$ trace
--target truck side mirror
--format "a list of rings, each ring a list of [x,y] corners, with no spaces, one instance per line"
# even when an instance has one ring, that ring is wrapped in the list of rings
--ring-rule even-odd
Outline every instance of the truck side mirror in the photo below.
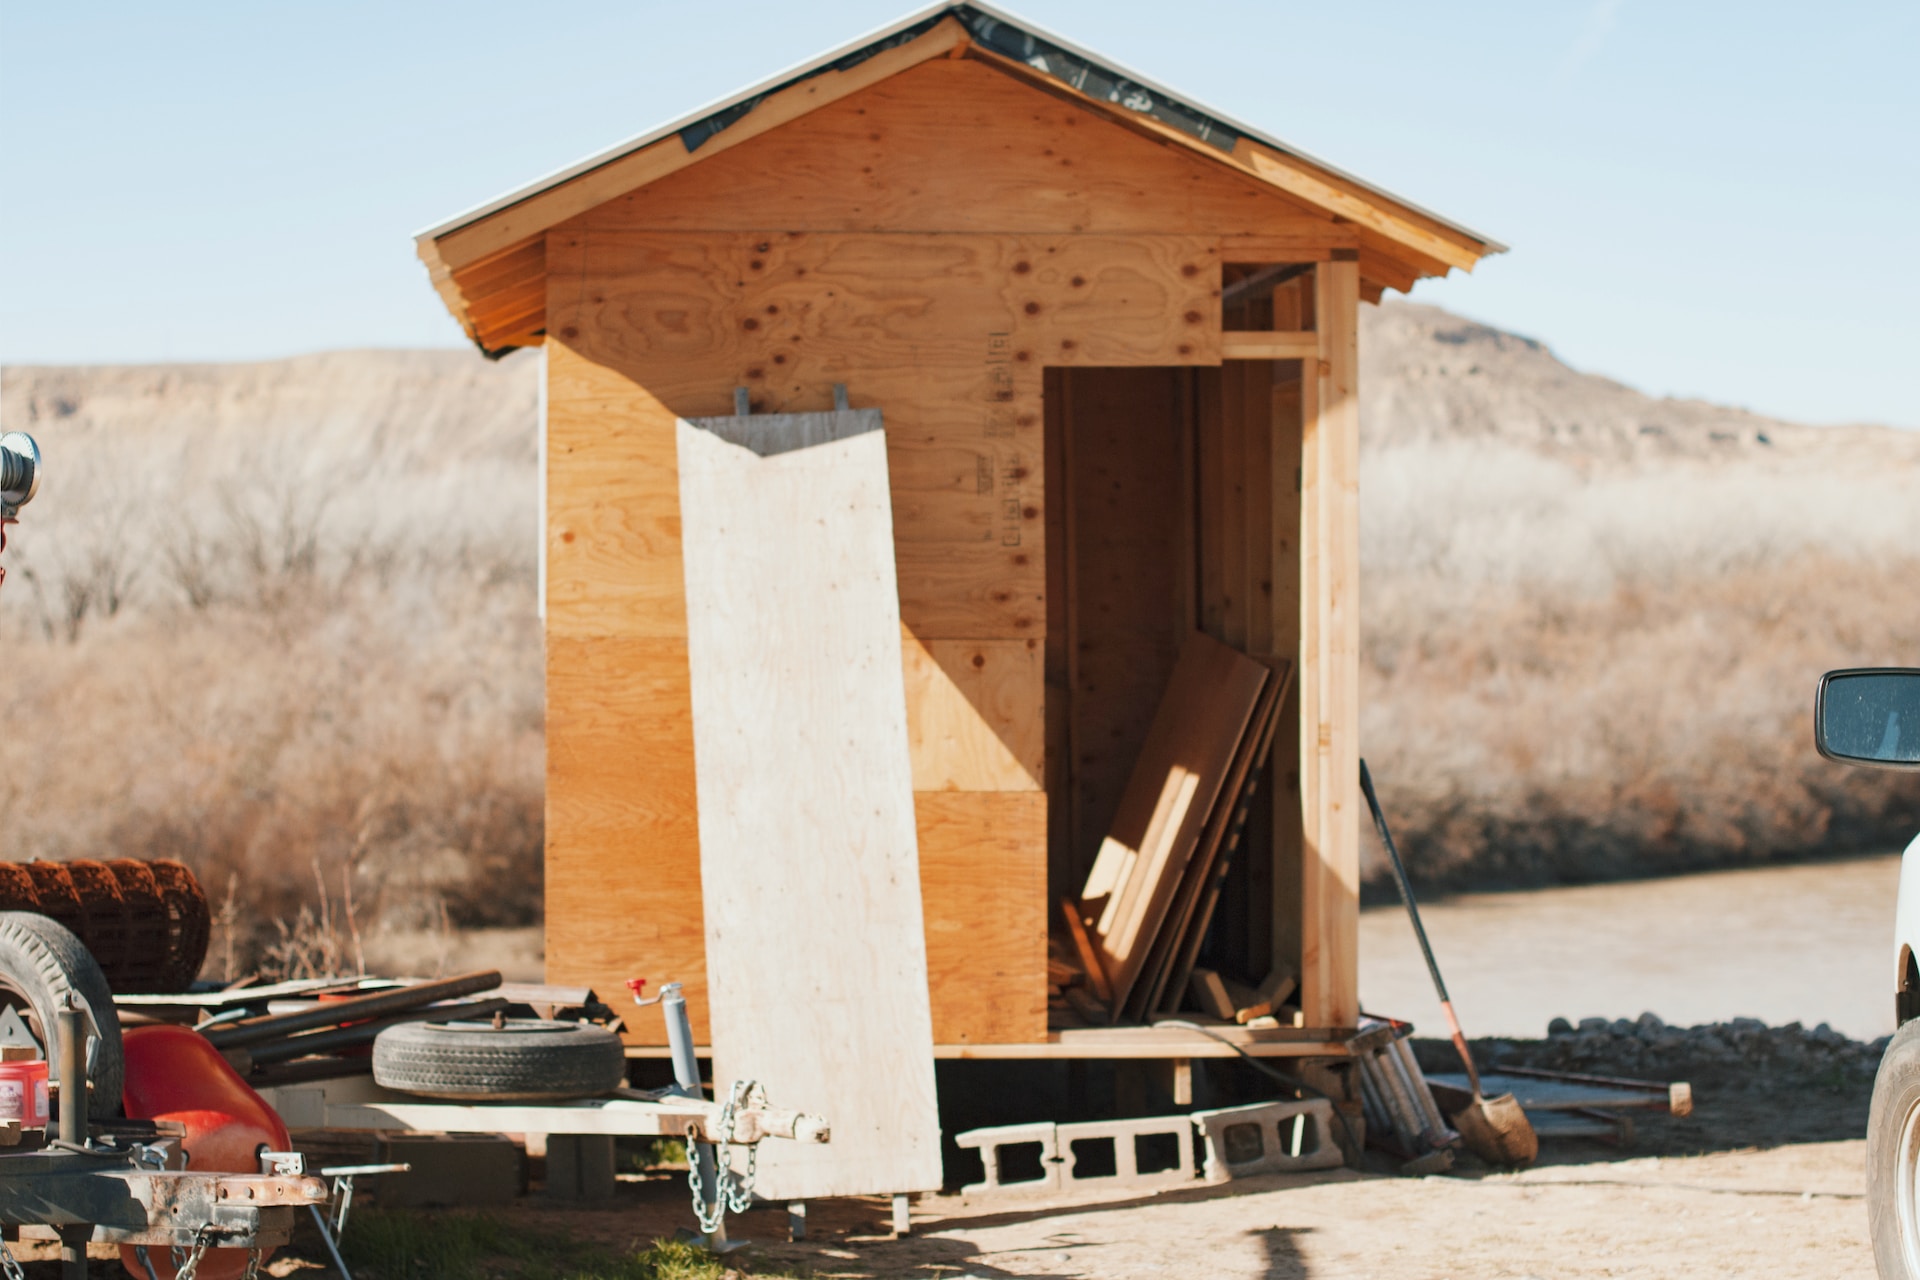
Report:
[[[1920,770],[1920,669],[1863,668],[1830,671],[1821,678],[1816,702],[1815,745],[1823,757],[1847,763],[1906,770]]]

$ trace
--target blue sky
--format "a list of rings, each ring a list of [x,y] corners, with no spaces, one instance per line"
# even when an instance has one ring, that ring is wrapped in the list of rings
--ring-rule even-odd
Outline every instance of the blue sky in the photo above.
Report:
[[[1422,284],[1413,296],[1546,340],[1569,362],[1662,394],[1698,395],[1800,420],[1920,423],[1920,311],[1907,291],[1920,251],[1920,82],[1908,65],[1920,42],[1920,5],[1589,1],[1577,3],[1302,3],[1244,0],[1018,0],[1015,11],[1513,246],[1470,276]],[[0,3],[0,363],[247,359],[342,347],[456,345],[461,339],[412,255],[411,232],[892,19],[907,7],[892,0],[815,3],[394,3]]]

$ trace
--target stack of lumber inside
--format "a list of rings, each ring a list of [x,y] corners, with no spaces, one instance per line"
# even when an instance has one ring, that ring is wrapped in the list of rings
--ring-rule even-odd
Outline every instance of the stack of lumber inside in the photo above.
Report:
[[[1184,643],[1109,829],[1078,899],[1061,903],[1071,947],[1051,956],[1049,981],[1060,994],[1055,1013],[1063,1023],[1139,1022],[1178,1011],[1190,1000],[1201,1013],[1224,1019],[1271,1017],[1293,985],[1291,972],[1275,972],[1255,991],[1196,965],[1231,870],[1271,748],[1291,674],[1290,664],[1268,666],[1196,630]]]

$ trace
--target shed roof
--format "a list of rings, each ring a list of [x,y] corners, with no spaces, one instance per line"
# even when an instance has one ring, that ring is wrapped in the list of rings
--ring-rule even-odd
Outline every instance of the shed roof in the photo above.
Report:
[[[1073,98],[1102,115],[1178,144],[1358,226],[1363,239],[1381,243],[1375,269],[1362,268],[1372,287],[1408,287],[1415,279],[1473,267],[1481,257],[1505,251],[1505,245],[1314,157],[1301,149],[991,5],[939,0],[881,29],[416,233],[416,246],[446,304],[484,353],[497,355],[540,337],[544,322],[542,232],[599,204],[679,170],[729,145],[760,134],[935,57],[975,57]]]

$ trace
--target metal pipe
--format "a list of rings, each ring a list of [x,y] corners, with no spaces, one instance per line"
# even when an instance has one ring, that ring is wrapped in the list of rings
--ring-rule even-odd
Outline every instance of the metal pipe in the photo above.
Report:
[[[660,1002],[668,1033],[671,1060],[677,1089],[685,1096],[698,1099],[705,1098],[689,1017],[681,983],[670,983],[662,987]],[[724,1222],[725,1196],[719,1182],[719,1160],[716,1146],[712,1142],[696,1141],[689,1146],[688,1157],[697,1171],[706,1203],[701,1209],[719,1223],[714,1232],[704,1238],[705,1246],[717,1253],[727,1244]]]
[[[59,1036],[59,1076],[61,1095],[58,1135],[62,1142],[83,1146],[87,1136],[88,1095],[85,1060],[86,1044],[86,1013],[70,999],[57,1013]]]
[[[326,1221],[318,1205],[309,1204],[308,1206],[329,1256],[343,1280],[353,1280],[353,1276],[342,1257]]]
[[[433,1020],[486,1019],[511,1007],[511,1000],[495,999],[436,1005],[324,1030],[310,1032],[250,1047],[248,1051],[254,1067],[290,1061],[308,1055],[333,1053],[371,1043],[383,1029],[407,1023]]]
[[[316,1008],[263,1018],[228,1027],[215,1028],[203,1033],[212,1044],[223,1049],[259,1044],[297,1032],[338,1026],[344,1023],[407,1010],[453,998],[485,992],[501,986],[502,976],[498,971],[484,971],[335,1002],[324,1002]]]
[[[669,1037],[670,1053],[676,1085],[687,1096],[698,1098],[704,1097],[695,1046],[681,983],[670,983],[662,988],[660,1002]]]

